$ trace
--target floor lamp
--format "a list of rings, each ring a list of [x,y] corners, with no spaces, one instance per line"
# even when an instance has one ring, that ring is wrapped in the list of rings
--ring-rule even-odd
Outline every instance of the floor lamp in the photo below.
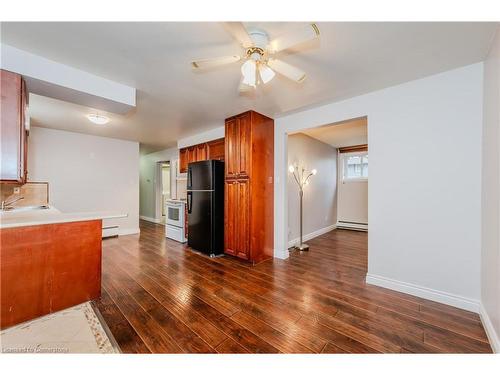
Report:
[[[300,241],[298,246],[295,246],[295,249],[302,251],[309,251],[309,245],[303,243],[303,195],[304,187],[309,184],[309,180],[311,176],[316,175],[317,171],[315,168],[311,172],[307,171],[303,168],[299,168],[298,166],[290,165],[289,168],[289,172],[293,175],[296,182],[299,188],[300,206]]]

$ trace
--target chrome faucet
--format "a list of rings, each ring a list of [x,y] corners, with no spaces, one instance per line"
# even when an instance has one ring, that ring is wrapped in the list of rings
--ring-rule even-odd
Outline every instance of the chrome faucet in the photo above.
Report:
[[[22,196],[18,197],[16,197],[10,201],[7,199],[1,202],[1,210],[4,210],[8,208],[14,203],[20,200],[24,199],[24,197]]]

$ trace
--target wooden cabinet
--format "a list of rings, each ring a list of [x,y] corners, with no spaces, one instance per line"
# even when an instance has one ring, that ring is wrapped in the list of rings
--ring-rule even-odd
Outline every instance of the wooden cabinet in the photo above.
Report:
[[[251,140],[250,131],[251,129],[250,116],[244,115],[236,116],[226,121],[226,151],[227,157],[225,161],[226,163],[226,178],[233,178],[248,177],[250,174]]]
[[[208,143],[208,159],[211,160],[220,160],[224,161],[225,157],[225,140],[226,139],[222,138],[221,139],[215,140]]]
[[[226,174],[225,179],[225,253],[256,263],[273,256],[273,242],[274,190],[273,186],[274,174],[274,120],[252,111],[226,119],[225,156]]]
[[[195,156],[196,161],[208,160],[208,145],[205,143],[203,143],[195,146],[196,158]]]
[[[197,145],[183,148],[179,150],[179,173],[186,173],[187,171],[188,164],[193,162],[212,159],[219,160],[224,160],[224,153],[225,149],[224,144],[224,138],[206,143],[202,143]]]
[[[0,329],[4,328],[98,298],[101,292],[101,278],[102,220],[37,225],[0,229],[0,241],[1,245],[0,260],[0,283],[1,289],[0,298],[1,302]]]
[[[1,70],[1,75],[0,79],[1,85],[0,117],[1,137],[1,174],[0,178],[1,182],[25,183],[27,178],[27,133],[25,127],[26,120],[25,115],[27,103],[27,95],[25,83],[19,74]]]
[[[187,148],[184,148],[179,150],[179,171],[180,173],[184,173],[187,172],[188,157],[187,156]]]
[[[225,184],[225,245],[225,253],[236,256],[246,260],[250,258],[249,235],[249,204],[250,200],[249,191],[249,180],[228,180]]]

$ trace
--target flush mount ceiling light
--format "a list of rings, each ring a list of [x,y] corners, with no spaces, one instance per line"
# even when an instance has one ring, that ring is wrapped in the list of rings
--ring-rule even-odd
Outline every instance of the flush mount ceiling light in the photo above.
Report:
[[[302,70],[280,60],[270,57],[272,55],[319,37],[320,33],[316,24],[310,24],[305,27],[301,28],[270,41],[266,32],[259,30],[253,30],[247,31],[241,22],[226,22],[229,31],[245,50],[243,57],[238,55],[221,57],[220,58],[199,60],[192,62],[192,66],[196,69],[210,68],[239,61],[243,59],[245,60],[241,67],[242,78],[239,87],[239,92],[245,92],[252,88],[256,88],[258,84],[265,84],[271,81],[275,76],[275,72],[298,83],[304,81],[306,75]]]
[[[96,114],[89,114],[86,116],[88,119],[88,120],[96,124],[101,125],[107,124],[110,120],[108,117],[102,115]]]

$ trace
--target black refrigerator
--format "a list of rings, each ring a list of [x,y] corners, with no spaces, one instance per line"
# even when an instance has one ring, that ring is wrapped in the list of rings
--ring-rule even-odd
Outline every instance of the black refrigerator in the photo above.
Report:
[[[224,162],[216,160],[206,160],[192,163],[189,163],[187,173],[187,200],[188,222],[188,245],[193,249],[214,257],[223,253],[224,249]]]

